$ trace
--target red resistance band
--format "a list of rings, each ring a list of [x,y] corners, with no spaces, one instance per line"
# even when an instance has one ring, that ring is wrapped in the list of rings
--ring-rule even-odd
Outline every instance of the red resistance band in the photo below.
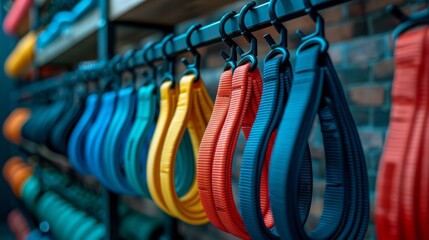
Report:
[[[389,133],[380,165],[380,170],[377,183],[376,211],[375,216],[378,239],[429,239],[429,219],[428,209],[429,199],[428,195],[429,189],[429,133],[428,129],[429,125],[429,27],[409,32],[400,36],[396,42],[395,59],[395,78],[392,90],[392,106]]]
[[[256,116],[260,101],[262,92],[262,81],[260,73],[258,69],[250,72],[250,64],[246,64],[236,68],[233,74],[231,70],[225,71],[221,77],[218,91],[212,115],[201,143],[199,151],[199,156],[197,168],[197,179],[201,200],[206,213],[209,219],[215,226],[224,231],[243,239],[250,239],[234,201],[231,182],[232,178],[232,169],[234,153],[239,135],[240,129],[242,130],[246,139],[247,139]],[[274,224],[271,210],[269,206],[268,193],[268,168],[272,144],[272,140],[267,150],[267,156],[263,168],[263,172],[261,178],[261,206],[266,226],[271,228]]]
[[[3,24],[3,31],[9,35],[15,35],[22,34],[25,32],[23,32],[28,26],[29,18],[28,20],[29,14],[30,8],[31,8],[33,4],[33,0],[17,0],[13,3],[12,7],[5,18]]]

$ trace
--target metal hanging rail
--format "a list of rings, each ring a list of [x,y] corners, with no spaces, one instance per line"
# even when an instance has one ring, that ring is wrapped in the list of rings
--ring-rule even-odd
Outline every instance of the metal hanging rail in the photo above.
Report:
[[[269,1],[256,7],[248,12],[245,17],[245,23],[248,29],[253,32],[271,26],[269,14]],[[306,8],[303,0],[284,0],[278,2],[276,5],[276,12],[280,20],[284,22],[307,15],[306,14]],[[219,21],[203,27],[202,27],[192,35],[191,40],[193,45],[197,47],[207,46],[221,41],[219,33]],[[168,54],[172,56],[187,52],[186,38],[186,34],[182,34],[173,38],[171,42],[166,46]],[[311,0],[312,5],[316,10],[320,10],[324,9],[350,1],[351,0]],[[225,24],[225,29],[227,34],[232,37],[237,37],[241,35],[241,32],[238,25],[238,15],[236,15]],[[154,50],[149,52],[148,55],[149,60],[154,61],[163,60],[163,55],[160,43],[154,47]]]
[[[269,2],[256,6],[256,7],[248,12],[245,17],[245,23],[248,29],[253,32],[271,26],[269,14]],[[283,0],[276,3],[276,12],[280,20],[284,22],[307,15],[304,0]],[[191,41],[194,46],[199,47],[207,46],[216,43],[221,42],[221,38],[218,31],[220,22],[218,21],[209,25],[202,27],[191,36]],[[60,86],[65,83],[58,81],[59,76],[54,78],[30,85],[20,90],[19,96],[31,96],[34,92],[45,91]],[[174,37],[167,45],[166,49],[169,56],[176,56],[187,51],[186,38],[186,34],[182,34]],[[238,25],[238,14],[225,23],[225,27],[226,33],[233,38],[242,35]],[[317,10],[321,10],[350,1],[352,0],[311,0],[313,7]],[[161,44],[158,43],[148,52],[147,57],[150,62],[159,61],[164,58]],[[136,62],[142,65],[147,64],[141,60],[142,56],[137,53],[134,57]],[[21,99],[22,97],[17,98]]]

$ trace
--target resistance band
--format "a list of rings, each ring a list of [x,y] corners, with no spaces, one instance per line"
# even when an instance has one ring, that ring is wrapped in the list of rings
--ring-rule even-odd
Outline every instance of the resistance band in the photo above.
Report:
[[[17,108],[11,112],[3,124],[3,134],[6,139],[15,144],[20,144],[22,141],[22,137],[21,130],[23,126],[28,120],[29,119],[31,114],[31,110],[27,108]]]
[[[102,149],[101,165],[108,184],[114,189],[120,189],[121,192],[129,195],[135,195],[135,192],[128,183],[123,169],[124,157],[124,151],[126,140],[130,132],[135,117],[136,107],[136,96],[134,87],[127,87],[118,91],[118,98],[114,114],[107,130],[105,137],[104,145]]]
[[[70,162],[74,169],[82,174],[90,175],[90,171],[87,164],[85,160],[85,149],[86,141],[88,141],[87,136],[94,122],[98,112],[100,103],[98,94],[93,93],[87,97],[85,109],[70,136],[68,147],[68,157]]]
[[[369,203],[367,171],[359,137],[345,98],[340,82],[327,52],[328,44],[323,38],[317,36],[304,41],[297,51],[297,61],[290,95],[278,131],[273,150],[270,167],[269,182],[269,192],[275,223],[281,239],[364,239],[369,219]],[[312,231],[308,232],[304,229],[305,219],[300,208],[299,197],[305,193],[301,192],[300,183],[302,177],[300,172],[307,147],[307,141],[315,118],[318,112],[324,141],[326,162],[326,183],[322,215],[318,224]]]
[[[428,27],[405,33],[399,36],[396,42],[395,55],[395,78],[392,90],[392,109],[390,120],[389,133],[380,165],[380,170],[377,181],[376,218],[377,235],[379,239],[400,239],[404,238],[415,239],[429,237],[428,222],[428,193],[423,191],[428,190],[428,169],[423,167],[428,165],[428,138],[427,129],[429,104],[428,99],[429,89],[427,65],[429,61],[428,54],[429,29]]]
[[[13,77],[18,77],[22,75],[31,68],[32,63],[34,58],[34,53],[35,45],[37,37],[37,33],[33,32],[29,32],[19,41],[14,50],[13,50],[5,61],[5,67],[4,65],[5,72],[8,76]]]
[[[156,204],[160,208],[169,215],[173,215],[168,209],[162,193],[162,189],[160,177],[161,175],[161,155],[167,133],[177,106],[177,101],[179,94],[179,86],[171,81],[166,79],[160,88],[160,111],[156,125],[155,131],[152,138],[149,149],[147,163],[147,174],[146,172],[148,188],[152,199]],[[177,194],[181,197],[187,193],[194,182],[195,168],[195,163],[191,140],[188,131],[185,132],[180,143],[175,168],[175,173]]]
[[[118,92],[114,91],[104,93],[101,97],[101,102],[100,109],[96,118],[87,135],[87,138],[85,142],[85,155],[86,163],[89,168],[91,173],[98,178],[101,183],[106,187],[115,192],[120,193],[120,189],[117,189],[106,180],[105,173],[102,168],[103,154],[103,146],[106,139],[106,135],[108,128],[109,124],[110,124],[116,108],[116,104]]]
[[[160,181],[162,189],[162,193],[166,206],[172,215],[190,224],[198,225],[207,223],[208,220],[200,201],[197,185],[195,180],[187,194],[179,198],[176,191],[175,182],[175,170],[174,168],[179,144],[187,128],[189,132],[194,152],[194,156],[195,162],[197,162],[199,145],[210,117],[213,105],[212,101],[206,90],[202,79],[196,79],[195,74],[185,74],[180,81],[180,94],[177,103],[177,107],[167,133],[161,154]]]
[[[271,156],[270,151],[274,143],[275,135],[285,107],[292,83],[292,68],[286,56],[273,58],[270,58],[270,53],[265,60],[263,84],[263,88],[261,100],[255,120],[245,147],[240,169],[239,191],[240,207],[240,211],[247,230],[252,239],[277,239],[279,238],[276,228],[271,229],[264,224],[263,214],[261,211],[260,194],[261,184],[268,184],[268,168],[263,168],[263,164],[267,164]],[[300,186],[299,206],[300,214],[304,220],[307,218],[311,204],[312,182],[311,155],[307,146],[300,172],[301,176]],[[268,185],[263,188],[268,189]],[[268,191],[263,192],[268,195]],[[274,49],[273,53],[278,49]]]
[[[150,132],[151,128],[154,124],[156,116],[157,100],[156,87],[155,83],[151,83],[141,87],[138,92],[138,100],[136,118],[126,143],[124,154],[125,154],[125,159],[124,166],[126,175],[129,183],[136,192],[146,197],[150,197],[149,191],[147,186],[146,173],[146,164],[149,141],[151,136]]]
[[[53,150],[59,153],[66,155],[67,153],[67,148],[72,130],[73,130],[77,122],[80,118],[85,108],[84,100],[80,95],[77,100],[73,95],[71,101],[70,105],[66,109],[61,118],[57,121],[53,127],[50,132],[50,137],[48,140],[48,146]]]

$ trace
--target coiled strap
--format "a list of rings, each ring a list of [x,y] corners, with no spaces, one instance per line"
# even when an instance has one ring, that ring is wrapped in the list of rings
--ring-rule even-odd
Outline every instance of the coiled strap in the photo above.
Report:
[[[162,188],[162,194],[167,207],[172,215],[190,224],[198,225],[206,223],[208,220],[201,204],[197,186],[195,179],[190,189],[187,194],[180,198],[177,196],[174,179],[175,169],[174,169],[178,147],[184,133],[187,127],[190,134],[193,148],[195,162],[198,158],[198,149],[213,108],[213,103],[204,86],[202,79],[195,79],[195,75],[183,75],[180,81],[180,93],[176,109],[167,133],[161,155],[161,170],[160,180]]]
[[[85,161],[85,144],[87,135],[97,115],[99,108],[99,98],[98,94],[92,94],[87,97],[84,113],[83,113],[72,132],[69,140],[68,149],[68,157],[71,163],[75,170],[82,174],[91,174]]]
[[[176,109],[179,92],[178,84],[173,84],[171,81],[167,80],[160,86],[160,111],[157,122],[155,131],[150,144],[146,168],[146,172],[148,188],[151,196],[156,205],[169,215],[173,215],[166,206],[164,198],[162,194],[162,188],[160,180],[161,170],[161,154],[167,132]],[[195,163],[192,148],[192,144],[187,130],[186,131],[180,144],[175,169],[176,173],[176,184],[177,192],[180,197],[186,194],[194,181],[195,169]]]
[[[129,183],[137,193],[150,198],[146,178],[146,167],[147,151],[143,151],[148,146],[144,146],[150,136],[149,131],[155,120],[155,113],[157,105],[156,101],[157,99],[155,87],[155,84],[149,84],[149,85],[141,87],[138,92],[138,101],[136,118],[126,143],[124,154],[125,154],[125,164],[124,162],[125,172]]]
[[[123,170],[125,142],[130,132],[132,124],[135,118],[136,106],[136,95],[133,87],[119,89],[117,105],[113,117],[106,133],[104,144],[102,148],[102,157],[101,166],[109,185],[112,185],[114,189],[121,189],[121,193],[132,195],[136,193],[128,183],[125,174]]]
[[[343,91],[328,54],[322,51],[320,44],[309,44],[304,42],[297,54],[297,62],[290,96],[279,127],[273,150],[270,167],[269,184],[269,191],[276,227],[282,239],[363,239],[368,224],[369,210],[369,202],[366,166],[359,137],[345,99]],[[304,193],[300,192],[299,181],[302,176],[298,170],[302,167],[308,139],[317,111],[320,119],[325,149],[326,167],[326,183],[322,215],[318,225],[310,232],[306,232],[304,228],[305,221],[300,213],[299,197]]]
[[[245,147],[240,169],[239,189],[240,205],[240,211],[247,230],[252,239],[279,239],[276,228],[271,229],[267,228],[262,217],[264,213],[261,212],[260,195],[261,184],[268,184],[268,172],[263,170],[263,165],[268,163],[271,156],[271,149],[273,145],[277,129],[281,119],[292,83],[292,69],[288,61],[283,63],[281,58],[274,58],[265,62],[262,95],[256,118]],[[299,205],[300,215],[306,220],[310,208],[312,191],[312,179],[311,158],[308,147],[305,153],[301,170],[300,188]],[[262,187],[268,190],[268,185]],[[265,170],[269,170],[266,166]]]
[[[427,133],[428,93],[429,89],[427,64],[429,59],[426,57],[428,53],[428,27],[414,31],[405,33],[397,38],[395,53],[395,78],[392,90],[392,109],[390,120],[389,133],[380,165],[380,170],[377,181],[376,218],[377,235],[379,239],[425,239],[429,237],[428,220],[428,169],[423,167],[428,165],[428,142]]]

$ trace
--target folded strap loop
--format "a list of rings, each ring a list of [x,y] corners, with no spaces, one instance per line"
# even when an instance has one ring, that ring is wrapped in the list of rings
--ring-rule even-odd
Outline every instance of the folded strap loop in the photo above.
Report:
[[[209,120],[213,104],[209,96],[201,79],[195,79],[195,75],[192,74],[188,75],[184,75],[180,81],[180,93],[175,112],[168,130],[161,154],[160,181],[162,188],[162,194],[167,208],[172,215],[190,224],[198,225],[206,223],[208,220],[201,204],[197,186],[195,179],[190,189],[187,194],[180,198],[177,194],[174,180],[175,172],[174,168],[179,144],[187,128],[190,134],[194,155],[195,162],[198,158],[198,149],[207,124]]]
[[[428,81],[428,70],[427,66],[429,61],[428,55],[429,27],[401,34],[396,41],[395,54],[395,77],[392,89],[392,109],[390,119],[389,133],[386,141],[386,145],[381,160],[379,174],[377,180],[377,191],[375,219],[376,219],[377,235],[378,239],[401,239],[405,237],[412,239],[429,238],[429,207],[428,194],[429,190],[428,145],[429,138],[427,133],[429,104],[428,99],[429,86]]]
[[[144,146],[150,136],[150,128],[153,124],[155,120],[155,114],[157,105],[156,101],[157,97],[155,93],[155,84],[149,84],[149,85],[141,87],[138,92],[138,101],[136,118],[126,143],[124,154],[125,163],[124,161],[125,172],[129,183],[136,192],[146,197],[150,197],[146,179],[146,168],[147,150],[143,151],[146,146]]]
[[[172,215],[166,206],[162,193],[162,187],[160,181],[161,170],[160,172],[161,156],[162,150],[168,129],[176,108],[178,95],[179,93],[178,84],[173,84],[171,81],[167,80],[160,86],[160,112],[149,149],[146,170],[148,188],[151,196],[156,205],[169,215]],[[179,147],[177,160],[175,168],[178,173],[176,177],[176,182],[177,192],[179,196],[185,195],[193,183],[195,172],[195,164],[190,137],[186,130]]]
[[[210,121],[210,131],[206,132],[204,138],[204,145],[200,147],[200,151],[205,153],[199,166],[201,176],[199,184],[204,193],[204,206],[209,217],[217,227],[238,237],[248,239],[250,238],[246,230],[243,222],[234,202],[231,182],[233,157],[240,130],[242,130],[247,140],[251,129],[258,109],[262,90],[262,82],[259,70],[250,71],[251,64],[249,63],[238,67],[234,72],[231,80],[231,73],[227,71],[222,74],[221,81],[222,86],[219,89],[216,105],[216,110]],[[266,184],[261,190],[262,200],[262,204],[261,208],[268,225],[273,225],[270,215]],[[206,171],[211,171],[211,180],[204,176]],[[268,162],[265,167],[267,173]]]
[[[289,62],[285,62],[280,58],[274,58],[265,62],[262,95],[255,121],[246,144],[240,170],[239,188],[240,208],[244,223],[249,234],[254,239],[279,239],[277,229],[265,225],[261,209],[260,198],[261,200],[260,191],[262,184],[268,184],[268,172],[263,170],[263,165],[269,164],[272,148],[276,134],[292,83],[292,69]],[[300,213],[305,221],[309,212],[311,202],[312,188],[312,180],[311,157],[307,148],[307,150],[301,171],[300,193],[299,206]],[[263,187],[268,189],[268,185]]]
[[[338,78],[327,53],[323,52],[320,45],[314,44],[301,49],[297,55],[297,63],[290,95],[278,131],[273,150],[270,168],[269,185],[270,197],[276,226],[281,238],[288,239],[362,239],[365,235],[369,217],[369,199],[366,166],[359,137],[348,107]],[[304,163],[302,159],[306,153],[308,137],[317,113],[318,113],[324,140],[326,163],[326,178],[325,199],[322,215],[318,225],[312,231],[308,232],[304,229],[305,220],[299,206],[299,199],[303,194],[298,186],[302,176],[300,170]]]

